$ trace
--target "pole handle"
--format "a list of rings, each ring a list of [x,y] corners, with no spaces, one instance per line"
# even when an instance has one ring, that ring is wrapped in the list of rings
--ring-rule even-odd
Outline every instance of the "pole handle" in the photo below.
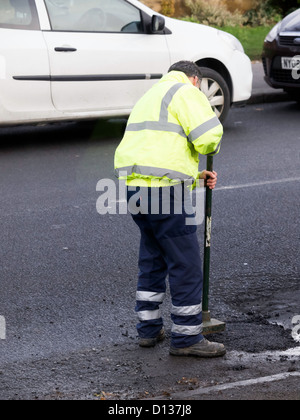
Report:
[[[209,293],[210,271],[210,253],[211,241],[212,219],[212,190],[208,187],[206,187],[206,192],[205,215],[205,235],[204,258],[203,281],[203,312],[209,312]],[[213,156],[207,156],[207,171],[213,172]]]
[[[213,156],[207,156],[207,170],[211,172],[213,172],[213,162],[214,164]]]

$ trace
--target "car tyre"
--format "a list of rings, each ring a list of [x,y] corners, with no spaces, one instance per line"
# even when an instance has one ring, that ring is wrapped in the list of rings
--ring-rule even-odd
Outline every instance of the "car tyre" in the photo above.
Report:
[[[229,88],[224,78],[216,71],[212,69],[205,67],[200,67],[203,77],[201,86],[201,90],[207,97],[213,109],[218,117],[222,123],[226,120],[231,104],[231,97]]]

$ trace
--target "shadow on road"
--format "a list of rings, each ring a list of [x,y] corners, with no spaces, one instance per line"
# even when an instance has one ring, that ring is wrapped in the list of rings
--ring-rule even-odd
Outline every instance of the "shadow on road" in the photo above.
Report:
[[[50,124],[43,126],[32,126],[4,127],[0,128],[0,151],[4,149],[9,149],[18,147],[25,148],[34,146],[40,148],[45,146],[54,145],[65,144],[77,142],[86,142],[86,139],[99,141],[114,138],[122,138],[127,123],[127,119],[113,119],[111,120],[99,120]]]
[[[64,144],[79,142],[86,142],[86,139],[99,141],[114,138],[122,138],[127,124],[127,119],[123,118],[124,119],[97,120],[74,122],[54,123],[41,126],[34,126],[0,127],[0,150],[21,147],[21,148],[34,146],[40,148],[44,146]],[[293,102],[283,102],[281,105],[283,113],[299,113],[300,108],[300,104]],[[226,132],[230,132],[237,129],[237,123],[233,123],[232,119],[229,117],[224,126]],[[257,108],[263,108],[264,104],[253,106]]]

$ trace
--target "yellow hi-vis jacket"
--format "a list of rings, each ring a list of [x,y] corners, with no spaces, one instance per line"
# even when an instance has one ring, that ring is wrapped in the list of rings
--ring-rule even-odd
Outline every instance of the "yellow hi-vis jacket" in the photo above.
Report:
[[[129,119],[124,137],[115,154],[115,162],[116,176],[120,179],[126,179],[128,185],[146,187],[170,186],[183,182],[193,184],[199,176],[199,153],[203,155],[215,154],[219,152],[223,131],[223,127],[213,111],[207,98],[198,88],[194,87],[187,76],[181,72],[173,71],[166,75],[143,96],[134,108]]]

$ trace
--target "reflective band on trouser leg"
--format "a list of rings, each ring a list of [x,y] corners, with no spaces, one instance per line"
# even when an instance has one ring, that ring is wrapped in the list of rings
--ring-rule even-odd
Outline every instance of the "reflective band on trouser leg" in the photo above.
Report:
[[[164,301],[165,297],[165,293],[146,292],[142,291],[137,291],[136,295],[136,299],[137,301],[150,302],[154,302],[161,303]]]
[[[138,312],[138,317],[140,321],[149,321],[156,320],[161,318],[161,311],[159,310],[155,310],[151,311],[142,311]]]
[[[202,311],[202,303],[198,304],[200,305],[187,306],[181,307],[177,307],[173,305],[172,306],[172,313],[173,315],[182,316],[192,316],[199,315]]]
[[[158,336],[163,326],[163,321],[161,316],[160,307],[165,298],[166,287],[167,267],[158,244],[150,229],[143,215],[138,215],[133,218],[141,230],[141,237],[139,263],[140,273],[139,272],[138,289],[136,295],[136,311],[138,316],[139,322],[137,326],[138,333],[140,338],[154,338]]]
[[[180,335],[195,336],[202,334],[203,330],[203,324],[202,324],[198,326],[189,326],[179,325],[173,324],[172,331],[172,333],[175,333]]]
[[[198,305],[179,307],[172,305],[172,312],[173,320],[177,319],[179,322],[181,317],[186,317],[181,319],[184,321],[189,317],[190,321],[194,316],[196,321],[200,316],[202,320],[202,302]],[[172,333],[188,336],[196,336],[203,333],[203,324],[195,325],[180,325],[173,323],[172,329]]]
[[[200,254],[200,249],[196,231],[188,235],[183,233],[182,236],[170,237],[161,241],[161,245],[168,259],[170,288],[172,299],[172,319],[173,323],[172,330],[172,347],[177,348],[186,348],[198,343],[203,339],[202,333],[203,329],[202,320],[202,264]],[[180,223],[184,223],[178,215],[174,220],[170,220],[171,225],[169,235],[178,231]]]
[[[136,310],[139,321],[139,323],[137,327],[140,338],[152,338],[157,337],[163,325],[163,321],[161,316],[161,312],[159,308],[165,297],[165,293],[146,292],[142,291],[137,291],[136,298],[137,301],[136,306]]]

